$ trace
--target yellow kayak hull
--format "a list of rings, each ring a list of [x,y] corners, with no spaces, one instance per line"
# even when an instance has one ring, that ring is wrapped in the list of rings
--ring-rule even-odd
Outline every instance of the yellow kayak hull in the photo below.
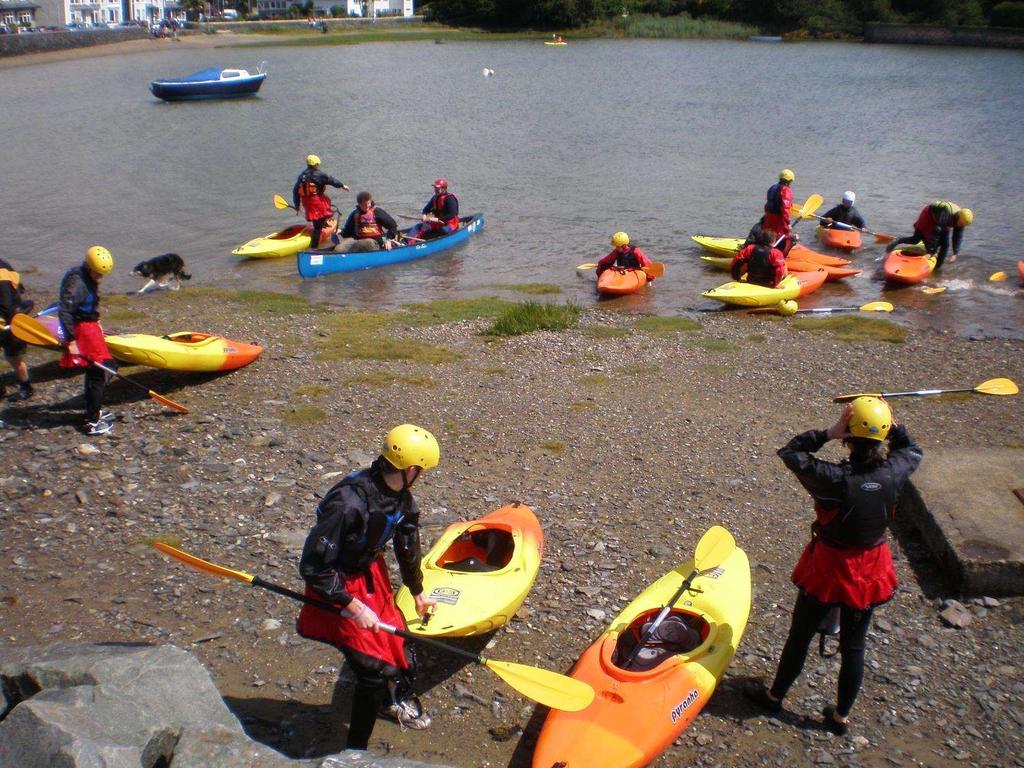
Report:
[[[188,332],[180,332],[161,337],[144,334],[127,334],[106,336],[105,341],[112,355],[119,361],[162,369],[193,372],[209,372],[233,370],[249,364],[261,354],[262,346],[235,341],[211,334]]]

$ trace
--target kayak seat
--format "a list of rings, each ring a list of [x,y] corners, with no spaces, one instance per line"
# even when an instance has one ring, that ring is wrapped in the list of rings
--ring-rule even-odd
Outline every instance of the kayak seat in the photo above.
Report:
[[[707,621],[699,615],[674,610],[659,625],[627,667],[623,666],[634,652],[641,639],[649,630],[659,611],[654,609],[637,617],[619,637],[612,659],[613,663],[631,672],[648,671],[672,656],[689,654],[703,644],[708,637],[711,629]]]
[[[515,543],[510,531],[494,528],[485,528],[480,530],[468,531],[459,536],[438,560],[436,564],[447,570],[469,572],[488,572],[501,570],[509,564],[514,553]]]

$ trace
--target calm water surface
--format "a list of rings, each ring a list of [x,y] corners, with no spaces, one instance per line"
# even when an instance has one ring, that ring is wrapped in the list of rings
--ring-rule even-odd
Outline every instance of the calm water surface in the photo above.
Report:
[[[603,303],[608,308],[672,315],[707,305],[699,293],[726,278],[702,265],[690,234],[743,235],[759,215],[765,191],[783,166],[795,169],[797,200],[817,191],[832,205],[849,187],[872,229],[907,235],[921,205],[941,196],[975,209],[960,260],[935,281],[949,290],[931,297],[914,288],[884,292],[884,297],[905,310],[901,321],[970,333],[1024,338],[1024,318],[1014,262],[1021,257],[1019,213],[1024,207],[1024,55],[1008,51],[815,43],[784,45],[714,41],[591,41],[554,49],[535,42],[379,44],[341,47],[184,50],[167,42],[159,52],[36,65],[0,71],[0,163],[4,170],[0,206],[5,213],[0,252],[20,266],[36,266],[27,281],[35,296],[53,297],[60,274],[92,243],[104,243],[119,261],[112,287],[124,291],[140,284],[126,273],[135,262],[171,250],[184,255],[197,283],[291,291],[340,304],[384,309],[415,301],[510,292],[502,285],[541,282],[559,285],[564,299],[593,303],[593,277],[578,275],[574,266],[605,254],[610,233],[624,228],[650,256],[668,263],[667,276],[644,294]],[[312,281],[298,279],[292,259],[240,263],[229,251],[243,241],[295,222],[294,214],[274,209],[273,193],[287,195],[307,153],[320,154],[324,169],[357,189],[369,189],[391,214],[416,214],[437,175],[448,176],[465,212],[484,211],[486,230],[461,249],[419,262]],[[148,94],[150,80],[214,66],[254,67],[266,59],[271,76],[257,99],[166,105]],[[880,298],[879,245],[856,256],[866,274],[842,284],[829,284],[802,305],[857,305]],[[355,196],[338,191],[335,201],[347,213]],[[1012,274],[1004,284],[987,282],[996,269]],[[813,225],[800,228],[813,241]]]

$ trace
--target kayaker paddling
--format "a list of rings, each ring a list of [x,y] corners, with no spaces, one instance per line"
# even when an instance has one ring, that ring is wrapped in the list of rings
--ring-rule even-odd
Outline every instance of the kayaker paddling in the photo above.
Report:
[[[864,219],[854,205],[856,198],[855,192],[849,190],[844,193],[840,203],[827,211],[821,218],[821,225],[827,227],[832,227],[837,224],[842,225],[848,225],[855,228],[865,229],[867,225]]]
[[[10,396],[9,401],[16,402],[30,398],[34,392],[24,358],[27,347],[26,343],[15,336],[10,329],[10,323],[15,314],[30,312],[33,306],[32,302],[24,299],[24,288],[19,275],[8,262],[0,258],[0,317],[5,327],[0,332],[0,344],[5,358],[14,372],[18,388],[16,392]],[[6,386],[0,382],[0,398],[6,397]]]
[[[596,273],[598,277],[607,269],[614,268],[632,270],[641,270],[653,263],[641,249],[631,244],[629,236],[626,232],[620,231],[613,234],[610,241],[613,250],[597,262]],[[655,280],[653,276],[647,275],[647,282]]]
[[[459,227],[459,202],[456,196],[448,191],[448,180],[442,177],[436,179],[433,183],[434,194],[423,207],[421,214],[421,222],[410,229],[407,235],[407,239],[430,239],[455,232]]]
[[[319,248],[322,234],[330,219],[333,212],[332,200],[325,194],[326,185],[348,191],[348,186],[320,170],[321,159],[316,154],[309,154],[306,159],[307,166],[299,175],[293,188],[293,203],[297,215],[304,209],[306,221],[313,223],[310,241],[310,247],[314,249]]]
[[[749,283],[775,288],[785,277],[787,273],[785,257],[781,250],[773,245],[777,239],[776,232],[762,227],[756,233],[752,232],[756,240],[742,248],[734,258],[730,268],[733,280],[740,280],[745,273]]]
[[[964,228],[973,223],[974,217],[972,209],[962,207],[948,200],[938,200],[923,207],[915,223],[912,235],[895,240],[887,246],[886,252],[890,253],[902,244],[911,244],[923,242],[928,254],[936,256],[935,270],[941,268],[946,258],[952,239],[952,253],[948,259],[951,263],[957,260],[963,238]]]
[[[343,653],[356,678],[347,748],[365,750],[379,713],[392,718],[405,728],[424,729],[431,723],[411,689],[416,667],[412,650],[401,637],[376,630],[379,622],[405,628],[405,621],[396,606],[383,553],[392,540],[403,582],[412,594],[417,614],[423,617],[436,602],[423,595],[418,510],[410,489],[424,472],[439,464],[439,445],[430,431],[405,423],[392,429],[385,437],[381,454],[369,468],[353,473],[334,486],[317,506],[317,523],[311,530],[304,545],[299,570],[306,582],[306,595],[331,602],[346,610],[344,617],[307,605],[302,608],[296,624],[299,635],[333,645]]]
[[[375,205],[371,193],[362,190],[357,196],[357,207],[351,212],[340,234],[342,241],[334,250],[362,252],[363,251],[390,250],[398,234],[398,226],[395,220],[385,211]]]
[[[793,611],[791,626],[771,688],[762,684],[748,691],[749,698],[770,711],[781,711],[784,697],[800,674],[812,640],[823,618],[837,605],[840,609],[840,666],[836,704],[824,708],[824,727],[840,736],[848,732],[848,720],[863,679],[866,638],[874,608],[890,600],[898,584],[886,535],[901,489],[922,460],[923,453],[903,426],[895,424],[888,403],[876,397],[862,396],[846,404],[837,422],[827,430],[811,430],[796,436],[777,453],[814,500],[816,517],[810,543],[806,546],[791,576],[799,591]],[[814,454],[832,440],[842,440],[849,452],[848,460],[836,463],[816,458]]]
[[[84,369],[85,422],[82,429],[91,437],[112,432],[112,414],[102,409],[103,399],[110,375],[95,363],[101,364],[114,370],[116,366],[104,340],[103,332],[99,324],[100,310],[99,283],[114,268],[114,260],[108,249],[102,246],[92,246],[87,250],[83,263],[68,270],[60,283],[58,317],[64,338],[69,340],[59,364],[61,368]]]

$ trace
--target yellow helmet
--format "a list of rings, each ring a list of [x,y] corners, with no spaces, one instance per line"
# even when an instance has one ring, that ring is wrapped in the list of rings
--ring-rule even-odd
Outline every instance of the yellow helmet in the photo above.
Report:
[[[307,165],[311,167],[319,167],[321,163],[320,157],[314,154],[309,154],[306,159]]]
[[[618,231],[612,235],[611,240],[612,246],[617,247],[628,245],[630,243],[630,239],[627,233],[623,231]]]
[[[957,224],[962,227],[972,224],[974,217],[972,210],[968,208],[962,208],[957,214]]]
[[[96,245],[91,247],[86,251],[85,258],[85,262],[90,270],[102,276],[108,274],[113,270],[114,262],[112,255],[106,247]]]
[[[393,428],[384,438],[382,456],[395,468],[401,470],[414,466],[430,469],[438,465],[440,458],[440,451],[437,439],[428,431],[413,424],[403,424]]]
[[[877,397],[863,396],[853,400],[848,427],[850,434],[856,437],[880,441],[884,441],[889,433],[892,423],[892,412],[887,403]]]
[[[793,182],[795,179],[795,175],[793,171],[787,168],[782,170],[779,175],[779,180],[786,182]]]

